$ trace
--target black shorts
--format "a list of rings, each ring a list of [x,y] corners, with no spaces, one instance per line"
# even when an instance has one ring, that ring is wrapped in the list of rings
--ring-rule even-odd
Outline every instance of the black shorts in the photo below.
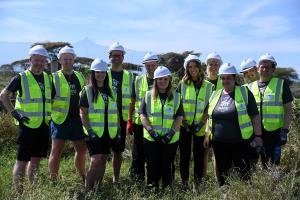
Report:
[[[112,139],[108,136],[108,132],[106,131],[105,131],[102,137],[97,139],[98,140],[94,142],[88,141],[86,141],[87,146],[89,153],[90,157],[91,156],[99,154],[110,154],[112,142],[114,140]]]
[[[119,141],[118,142],[117,137],[113,139],[112,140],[109,136],[109,134],[106,129],[105,131],[101,138],[98,138],[97,141],[93,142],[89,141],[86,142],[89,153],[90,156],[100,154],[110,154],[111,150],[114,152],[119,153],[123,152],[125,149],[126,129],[127,122],[121,120],[121,140]],[[123,131],[122,129],[123,127]]]
[[[23,125],[19,125],[19,130],[17,142],[17,160],[20,161],[30,161],[31,156],[32,157],[47,157],[47,153],[49,148],[50,133],[49,126],[43,123],[40,127],[35,129],[29,128]]]

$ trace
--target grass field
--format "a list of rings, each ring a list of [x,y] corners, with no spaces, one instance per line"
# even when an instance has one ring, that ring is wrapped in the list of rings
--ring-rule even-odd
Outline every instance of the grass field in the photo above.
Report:
[[[261,170],[260,164],[257,170],[253,175],[251,181],[245,182],[239,180],[235,177],[229,178],[228,185],[222,187],[218,187],[213,171],[212,163],[210,160],[207,178],[197,190],[182,191],[180,185],[180,178],[178,170],[178,166],[176,166],[176,178],[174,188],[163,191],[152,191],[146,190],[142,184],[138,184],[129,178],[130,156],[130,137],[128,140],[128,146],[124,154],[125,159],[122,167],[120,184],[117,188],[112,185],[112,169],[111,162],[108,162],[107,169],[103,183],[95,192],[87,194],[86,199],[299,199],[300,193],[300,148],[299,123],[294,119],[293,127],[289,136],[289,142],[283,149],[283,155],[280,173],[275,168],[268,171]],[[39,175],[35,185],[30,185],[26,178],[24,187],[25,191],[21,199],[85,199],[84,186],[77,174],[73,164],[72,147],[67,144],[61,163],[59,182],[55,185],[51,184],[49,177],[46,158],[42,161]],[[12,183],[12,170],[15,160],[15,152],[16,128],[12,123],[12,119],[8,114],[0,113],[0,133],[1,137],[0,144],[0,195],[1,199],[12,199],[16,196]],[[178,165],[178,157],[175,164]]]
[[[213,165],[210,160],[207,177],[203,184],[196,190],[181,191],[178,161],[178,155],[176,161],[176,178],[174,186],[172,190],[168,189],[163,191],[152,191],[146,190],[142,184],[136,183],[129,178],[129,173],[131,149],[130,147],[132,138],[128,138],[126,150],[124,154],[124,162],[122,166],[120,183],[119,187],[112,186],[112,169],[111,162],[108,162],[106,173],[102,185],[98,187],[95,192],[87,194],[87,199],[233,199],[296,199],[300,199],[300,105],[300,101],[296,100],[293,107],[293,121],[288,143],[283,149],[283,156],[280,170],[274,169],[267,171],[262,170],[259,164],[257,171],[253,175],[251,181],[245,182],[239,180],[234,177],[228,179],[228,185],[222,187],[218,187],[213,171]],[[61,163],[59,180],[56,185],[51,184],[49,177],[46,158],[42,161],[39,175],[34,185],[30,185],[26,178],[24,187],[25,191],[21,199],[30,199],[34,200],[49,199],[84,199],[85,196],[83,184],[78,177],[73,164],[72,147],[67,144]],[[15,193],[12,182],[12,170],[16,157],[15,149],[17,133],[17,128],[13,123],[11,116],[2,112],[0,107],[0,199],[14,199]],[[0,90],[4,87],[10,79],[12,75],[2,76],[0,83]],[[191,175],[191,184],[192,186],[192,173]],[[86,164],[88,168],[88,161]],[[193,171],[191,167],[190,171]]]

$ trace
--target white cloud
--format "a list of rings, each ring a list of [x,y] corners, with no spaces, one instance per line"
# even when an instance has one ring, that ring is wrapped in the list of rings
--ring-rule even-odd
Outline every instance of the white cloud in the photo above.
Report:
[[[242,12],[241,17],[241,18],[245,19],[252,15],[263,8],[264,7],[272,3],[272,1],[270,0],[262,0],[264,1],[254,2],[253,4],[253,2],[248,6],[247,4],[247,8]]]

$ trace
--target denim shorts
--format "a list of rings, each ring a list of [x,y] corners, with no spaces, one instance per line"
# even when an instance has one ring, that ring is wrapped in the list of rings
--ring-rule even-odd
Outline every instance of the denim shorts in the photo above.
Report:
[[[66,119],[66,121],[61,124],[57,124],[52,121],[51,122],[50,124],[51,132],[52,139],[57,139],[75,141],[82,140],[86,137],[83,130],[83,126],[80,118],[70,118],[70,117]]]

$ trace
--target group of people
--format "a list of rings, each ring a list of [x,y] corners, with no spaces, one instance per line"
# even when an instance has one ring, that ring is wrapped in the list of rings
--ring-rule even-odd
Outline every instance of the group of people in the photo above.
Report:
[[[146,180],[148,187],[158,188],[161,180],[163,189],[174,182],[175,158],[178,146],[180,153],[179,169],[183,188],[187,189],[189,185],[191,155],[193,151],[194,175],[193,183],[198,186],[206,175],[209,147],[213,149],[216,175],[220,185],[226,184],[226,178],[232,169],[236,169],[242,179],[249,179],[251,168],[254,168],[260,155],[264,167],[274,164],[280,165],[280,146],[286,144],[291,118],[293,97],[286,81],[272,76],[278,64],[270,54],[264,54],[258,59],[258,63],[251,59],[245,59],[241,64],[240,72],[231,63],[223,63],[220,55],[211,52],[206,59],[206,74],[198,56],[192,54],[185,57],[184,65],[185,73],[177,88],[172,89],[172,74],[167,67],[159,66],[159,56],[149,51],[142,60],[147,72],[136,77],[130,72],[124,69],[122,65],[126,51],[118,42],[109,47],[109,64],[98,58],[91,63],[89,80],[87,82],[81,73],[72,69],[76,56],[73,48],[66,46],[60,49],[58,56],[61,66],[60,70],[49,75],[43,71],[47,62],[48,52],[42,45],[36,45],[29,50],[30,67],[13,78],[0,94],[0,98],[6,110],[10,112],[19,128],[17,143],[17,159],[13,171],[13,178],[17,193],[21,194],[23,189],[22,184],[27,166],[30,183],[34,182],[41,158],[47,157],[50,133],[53,140],[49,160],[49,169],[52,182],[57,182],[60,160],[65,142],[71,140],[75,150],[75,165],[79,175],[85,183],[85,187],[88,192],[103,180],[107,159],[112,150],[113,183],[118,185],[122,160],[122,153],[125,149],[126,134],[133,135],[132,161],[129,175],[135,180],[142,183]],[[243,74],[247,84],[240,86],[237,80],[239,72]],[[90,157],[89,169],[85,172],[85,164],[87,149]],[[15,106],[11,103],[10,98],[17,91]]]

